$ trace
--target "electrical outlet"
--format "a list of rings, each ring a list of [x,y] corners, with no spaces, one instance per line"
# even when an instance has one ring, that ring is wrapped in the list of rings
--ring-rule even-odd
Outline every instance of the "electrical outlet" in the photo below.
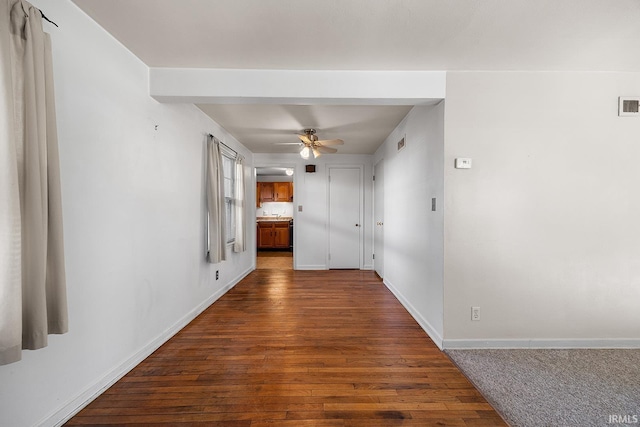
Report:
[[[219,270],[216,270],[216,272],[215,279],[218,280],[219,278]]]
[[[480,307],[471,307],[471,320],[474,321],[479,321],[480,319]]]

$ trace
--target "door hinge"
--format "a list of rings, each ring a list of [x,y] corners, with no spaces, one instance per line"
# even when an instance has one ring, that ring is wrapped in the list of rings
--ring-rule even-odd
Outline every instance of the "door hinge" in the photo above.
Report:
[[[372,258],[375,259],[375,254],[373,254]]]
[[[375,174],[373,177],[373,181],[375,181]]]

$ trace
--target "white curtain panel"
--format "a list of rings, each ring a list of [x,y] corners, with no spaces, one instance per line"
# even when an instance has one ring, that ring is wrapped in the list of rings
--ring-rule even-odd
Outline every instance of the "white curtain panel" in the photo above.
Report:
[[[236,226],[235,233],[235,239],[233,247],[233,252],[244,252],[246,248],[246,236],[245,213],[245,196],[246,192],[245,185],[244,157],[238,155],[236,159],[235,166],[235,222]]]
[[[210,136],[207,142],[207,177],[206,181],[207,191],[208,221],[208,235],[209,249],[207,259],[209,263],[218,263],[226,259],[226,228],[224,186],[224,176],[222,166],[222,156],[220,151],[219,142]]]
[[[47,334],[67,332],[68,327],[65,270],[64,265],[62,217],[57,134],[54,101],[50,39],[43,31],[41,13],[24,0],[0,0],[0,365],[20,361],[22,349],[37,349],[47,346]]]

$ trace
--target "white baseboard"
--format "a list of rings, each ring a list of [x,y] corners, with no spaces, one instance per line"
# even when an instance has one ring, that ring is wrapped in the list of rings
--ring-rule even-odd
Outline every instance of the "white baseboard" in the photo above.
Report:
[[[401,293],[398,289],[393,286],[387,279],[382,279],[385,285],[394,295],[411,315],[432,340],[437,345],[439,349],[443,350],[443,340],[440,334],[433,327],[412,305]]]
[[[606,338],[602,339],[444,339],[443,346],[444,350],[467,349],[611,349],[640,348],[640,339],[609,339]]]
[[[295,269],[296,270],[327,270],[327,266],[325,265],[297,265]]]
[[[293,268],[296,270],[329,270],[329,268],[325,265],[300,265]],[[364,265],[362,269],[360,270],[373,270],[373,265]]]
[[[105,391],[155,351],[233,287],[255,269],[251,267],[217,291],[158,336],[129,358],[123,363],[101,378],[55,412],[37,424],[39,426],[61,426]]]

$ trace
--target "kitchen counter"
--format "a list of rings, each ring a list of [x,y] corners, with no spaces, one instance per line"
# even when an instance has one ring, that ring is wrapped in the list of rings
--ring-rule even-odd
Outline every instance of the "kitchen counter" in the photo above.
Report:
[[[274,217],[257,217],[256,221],[259,222],[288,222],[292,220],[292,217],[278,217],[272,216]]]

